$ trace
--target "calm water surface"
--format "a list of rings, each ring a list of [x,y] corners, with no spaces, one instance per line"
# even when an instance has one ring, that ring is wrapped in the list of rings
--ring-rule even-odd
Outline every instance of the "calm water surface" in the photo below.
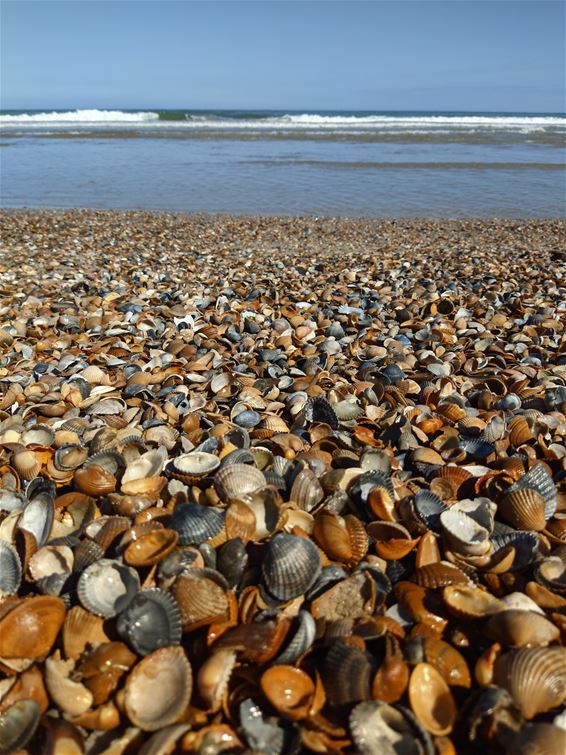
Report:
[[[180,110],[163,114],[96,111],[40,114],[29,112],[0,114],[1,205],[5,207],[162,209],[250,214],[312,214],[366,216],[507,217],[562,217],[566,204],[564,136],[566,120],[562,116],[398,114],[309,114],[187,114]]]

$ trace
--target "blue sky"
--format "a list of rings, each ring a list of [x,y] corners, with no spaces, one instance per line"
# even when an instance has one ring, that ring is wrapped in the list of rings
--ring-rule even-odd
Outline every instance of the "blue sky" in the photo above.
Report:
[[[565,5],[559,0],[447,0],[340,2],[317,1],[199,2],[159,0],[67,0],[1,0],[1,108],[207,108],[476,110],[507,111],[565,111]]]

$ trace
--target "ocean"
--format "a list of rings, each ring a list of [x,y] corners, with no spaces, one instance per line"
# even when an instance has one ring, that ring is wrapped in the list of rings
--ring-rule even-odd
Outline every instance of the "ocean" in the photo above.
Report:
[[[94,110],[64,111],[0,111],[0,205],[6,208],[70,208],[75,207],[161,210],[266,215],[339,215],[365,217],[465,217],[554,218],[564,216],[566,205],[565,140],[566,120],[565,114],[394,112],[291,112],[278,111]]]

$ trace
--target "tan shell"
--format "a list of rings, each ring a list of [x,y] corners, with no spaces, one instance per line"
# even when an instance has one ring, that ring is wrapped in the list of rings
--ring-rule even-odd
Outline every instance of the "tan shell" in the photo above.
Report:
[[[13,607],[0,618],[0,657],[14,659],[41,659],[47,655],[54,643],[64,622],[66,610],[65,604],[61,599],[51,596],[40,596],[27,598],[13,602]]]
[[[486,634],[491,638],[512,647],[521,647],[529,644],[546,645],[557,639],[560,635],[560,630],[544,616],[536,612],[516,609],[509,609],[495,614],[488,621],[485,628]]]
[[[124,691],[124,706],[126,715],[132,723],[145,731],[155,731],[176,722],[187,706],[191,698],[193,682],[191,666],[181,646],[173,646],[159,649],[148,655],[137,665],[127,679]]]
[[[179,606],[184,630],[188,631],[215,622],[228,620],[230,607],[226,588],[211,578],[213,572],[193,568],[186,571],[177,578],[171,590]]]
[[[530,719],[538,714],[554,709],[566,700],[566,648],[554,646],[549,648],[525,648],[505,654],[496,662],[494,673],[495,682],[509,691],[526,719]]]
[[[512,445],[516,448],[530,441],[533,437],[531,429],[525,418],[521,416],[516,416],[508,423],[509,439]]]
[[[88,467],[81,468],[75,471],[74,475],[74,479],[77,489],[86,494],[95,498],[107,495],[115,490],[117,481],[113,474],[112,474],[102,467],[93,464]]]
[[[68,612],[64,623],[62,635],[64,654],[69,658],[77,659],[83,652],[88,642],[99,643],[105,643],[110,640],[103,629],[104,619],[89,612],[85,609],[78,605],[72,607]]]
[[[409,680],[409,668],[404,659],[398,656],[394,656],[385,659],[375,675],[372,685],[372,695],[373,699],[381,700],[387,703],[395,702],[401,698],[407,687]]]
[[[282,664],[273,666],[265,671],[262,676],[260,682],[262,690],[274,708],[284,716],[293,720],[299,720],[305,718],[309,715],[315,692],[315,685],[311,678],[303,671],[292,666]]]
[[[139,538],[132,541],[127,547],[124,552],[124,560],[129,564],[133,566],[150,566],[159,562],[169,553],[174,549],[179,538],[179,534],[175,531],[171,529],[157,529],[143,534]]]
[[[24,450],[13,453],[12,460],[12,465],[22,479],[26,480],[30,480],[37,476],[41,468],[41,464],[33,450]]]
[[[430,663],[418,663],[411,674],[408,693],[412,710],[422,725],[435,736],[444,736],[451,732],[456,719],[457,712],[455,703],[448,686],[438,671]]]
[[[461,618],[484,618],[504,609],[504,603],[490,593],[478,587],[462,584],[464,585],[449,585],[443,588],[443,598],[445,603],[453,614]]]
[[[498,507],[498,511],[501,517],[507,522],[518,529],[525,530],[540,531],[544,529],[546,525],[545,508],[545,498],[537,491],[531,488],[518,488],[503,497]]]
[[[199,694],[208,709],[206,710],[215,711],[219,709],[236,661],[236,654],[235,650],[225,649],[215,652],[207,658],[200,668],[197,677],[197,686]]]
[[[222,468],[214,475],[214,486],[221,500],[226,501],[236,499],[241,499],[245,496],[253,493],[264,486],[266,482],[264,474],[258,469],[248,465],[235,463]]]
[[[352,557],[352,550],[349,533],[343,518],[332,512],[322,510],[316,517],[314,523],[313,535],[315,540],[319,545],[331,559],[344,562],[350,561]]]
[[[93,702],[93,696],[89,689],[79,682],[74,681],[69,677],[74,670],[75,663],[72,659],[61,660],[59,651],[45,661],[45,681],[50,697],[60,709],[70,716],[78,716],[90,708]]]

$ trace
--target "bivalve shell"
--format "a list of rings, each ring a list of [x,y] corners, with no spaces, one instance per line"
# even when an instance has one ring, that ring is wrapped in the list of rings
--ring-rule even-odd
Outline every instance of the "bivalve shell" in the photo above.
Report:
[[[303,537],[287,534],[277,534],[268,545],[266,555],[262,564],[262,575],[265,585],[270,593],[281,600],[290,600],[304,594],[313,585],[321,571],[322,565],[321,557],[318,548],[311,542]]]
[[[117,619],[117,630],[121,637],[140,655],[145,655],[159,648],[178,644],[181,639],[181,614],[178,606],[174,598],[170,593],[158,588],[151,588],[138,592],[125,610],[120,613]]]
[[[109,559],[101,559],[92,564],[80,575],[77,587],[77,591],[80,602],[88,611],[107,618],[115,616],[126,608],[138,592],[140,585],[138,574],[135,570],[117,561]]]
[[[444,736],[451,732],[456,719],[457,709],[449,688],[439,672],[430,663],[419,663],[413,670],[409,683],[409,697],[412,710],[422,725],[430,732],[436,736]]]
[[[194,482],[215,472],[220,467],[220,459],[212,453],[194,451],[176,457],[170,461],[166,468],[167,473],[172,477],[188,483]]]
[[[221,500],[226,501],[236,499],[241,499],[247,495],[253,493],[264,486],[266,483],[265,475],[258,469],[249,465],[236,463],[227,466],[220,469],[214,477],[214,486]]]
[[[537,715],[551,710],[562,704],[566,699],[566,648],[554,646],[547,648],[523,648],[506,654],[496,661],[494,672],[495,682],[510,693],[526,719],[531,719]]]

